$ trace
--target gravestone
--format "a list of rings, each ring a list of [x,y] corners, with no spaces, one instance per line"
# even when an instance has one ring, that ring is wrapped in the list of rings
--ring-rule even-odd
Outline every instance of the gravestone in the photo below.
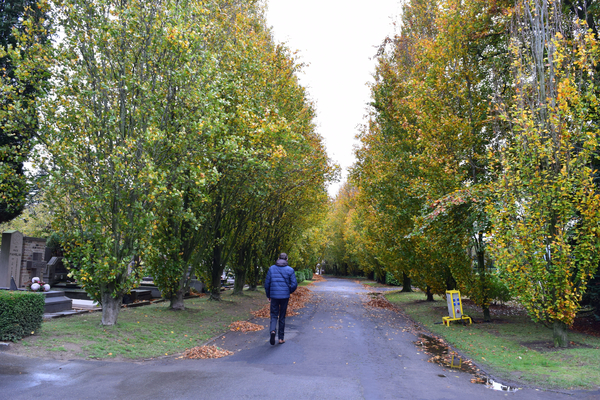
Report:
[[[72,306],[73,300],[65,296],[64,292],[60,291],[50,291],[48,292],[44,292],[45,296],[45,302],[44,313],[58,313],[72,310]]]
[[[28,260],[26,264],[29,271],[31,277],[40,277],[43,281],[45,277],[44,275],[45,270],[46,272],[46,267],[47,263],[43,259],[43,253],[32,253],[32,260]],[[47,282],[49,281],[44,280]]]
[[[46,268],[44,271],[44,280],[48,283],[52,285],[56,284],[57,282],[66,280],[68,275],[68,271],[64,265],[63,261],[63,257],[52,257],[47,263]]]
[[[203,293],[205,290],[205,286],[203,282],[199,281],[196,279],[191,279],[190,282],[190,288],[194,288],[198,293]]]
[[[33,237],[25,237],[24,235],[23,240],[21,266],[21,280],[16,283],[21,287],[23,287],[25,283],[35,277],[42,279],[42,275],[46,268],[44,257],[46,246],[46,239]]]
[[[0,287],[10,287],[11,277],[14,278],[15,282],[20,282],[21,274],[21,263],[23,248],[23,235],[17,231],[7,231],[2,234],[2,240],[0,256]]]

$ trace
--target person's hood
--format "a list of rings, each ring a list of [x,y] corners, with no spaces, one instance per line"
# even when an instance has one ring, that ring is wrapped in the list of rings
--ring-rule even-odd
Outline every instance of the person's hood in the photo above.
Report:
[[[276,265],[280,267],[283,267],[288,265],[288,264],[287,260],[282,259],[278,259],[275,264]]]

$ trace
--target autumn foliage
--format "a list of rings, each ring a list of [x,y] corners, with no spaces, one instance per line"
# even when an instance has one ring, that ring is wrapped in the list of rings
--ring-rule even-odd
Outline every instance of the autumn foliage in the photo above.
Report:
[[[533,319],[554,326],[555,346],[566,346],[566,327],[572,324],[588,282],[598,267],[600,217],[597,175],[598,128],[596,122],[598,105],[597,72],[599,48],[595,14],[574,2],[478,0],[440,0],[427,2],[409,1],[405,3],[397,35],[385,39],[380,48],[368,119],[360,134],[356,163],[348,181],[332,205],[328,222],[330,244],[327,263],[330,272],[355,275],[358,270],[381,281],[388,272],[407,286],[421,287],[429,299],[450,289],[458,289],[484,310],[484,319],[490,320],[490,303],[511,297],[519,301]]]
[[[0,163],[0,212],[19,213],[24,203],[22,165],[33,145],[29,140],[36,128],[45,134],[37,136],[34,166],[44,177],[38,187],[45,192],[53,228],[64,239],[61,244],[71,277],[95,300],[103,305],[103,325],[115,325],[123,296],[139,284],[141,277],[150,275],[174,310],[184,309],[183,297],[193,278],[204,281],[213,300],[220,300],[221,277],[227,265],[236,275],[235,293],[240,295],[247,281],[254,291],[278,253],[284,250],[296,256],[298,268],[314,268],[318,252],[310,250],[311,229],[327,207],[326,184],[335,174],[314,123],[315,109],[297,78],[301,65],[292,51],[283,44],[275,42],[264,16],[264,4],[256,1],[139,1],[117,2],[110,0],[83,2],[69,0],[37,4],[39,14],[28,8],[15,18],[19,33],[0,53],[3,63],[10,58],[10,74],[2,73],[1,89],[6,98],[0,107],[3,135],[17,126],[27,130],[20,145],[10,149],[11,166],[5,162],[3,141]],[[48,17],[61,36],[54,44],[46,43],[49,23],[42,17]],[[27,96],[18,98],[32,79],[36,85]]]

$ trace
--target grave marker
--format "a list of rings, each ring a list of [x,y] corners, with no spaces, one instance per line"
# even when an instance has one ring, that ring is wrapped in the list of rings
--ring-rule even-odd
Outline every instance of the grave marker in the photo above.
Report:
[[[23,236],[19,231],[10,230],[12,231],[7,231],[2,234],[2,240],[0,256],[0,287],[9,287],[11,282],[11,278],[14,278],[15,282],[20,282],[21,274],[21,264],[23,248]]]

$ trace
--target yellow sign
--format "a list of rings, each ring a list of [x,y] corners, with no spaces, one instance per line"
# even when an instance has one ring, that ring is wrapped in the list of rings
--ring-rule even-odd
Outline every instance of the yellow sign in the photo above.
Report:
[[[458,360],[458,363],[455,363],[455,356],[453,353],[451,361],[451,368],[455,368],[460,369],[462,365],[462,359],[460,356],[456,355],[456,359]]]
[[[450,321],[454,321],[459,320],[464,322],[468,320],[471,325],[472,321],[470,317],[466,315],[463,315],[462,304],[459,290],[451,290],[446,292],[449,317],[443,317],[443,323],[448,326],[449,326]]]

